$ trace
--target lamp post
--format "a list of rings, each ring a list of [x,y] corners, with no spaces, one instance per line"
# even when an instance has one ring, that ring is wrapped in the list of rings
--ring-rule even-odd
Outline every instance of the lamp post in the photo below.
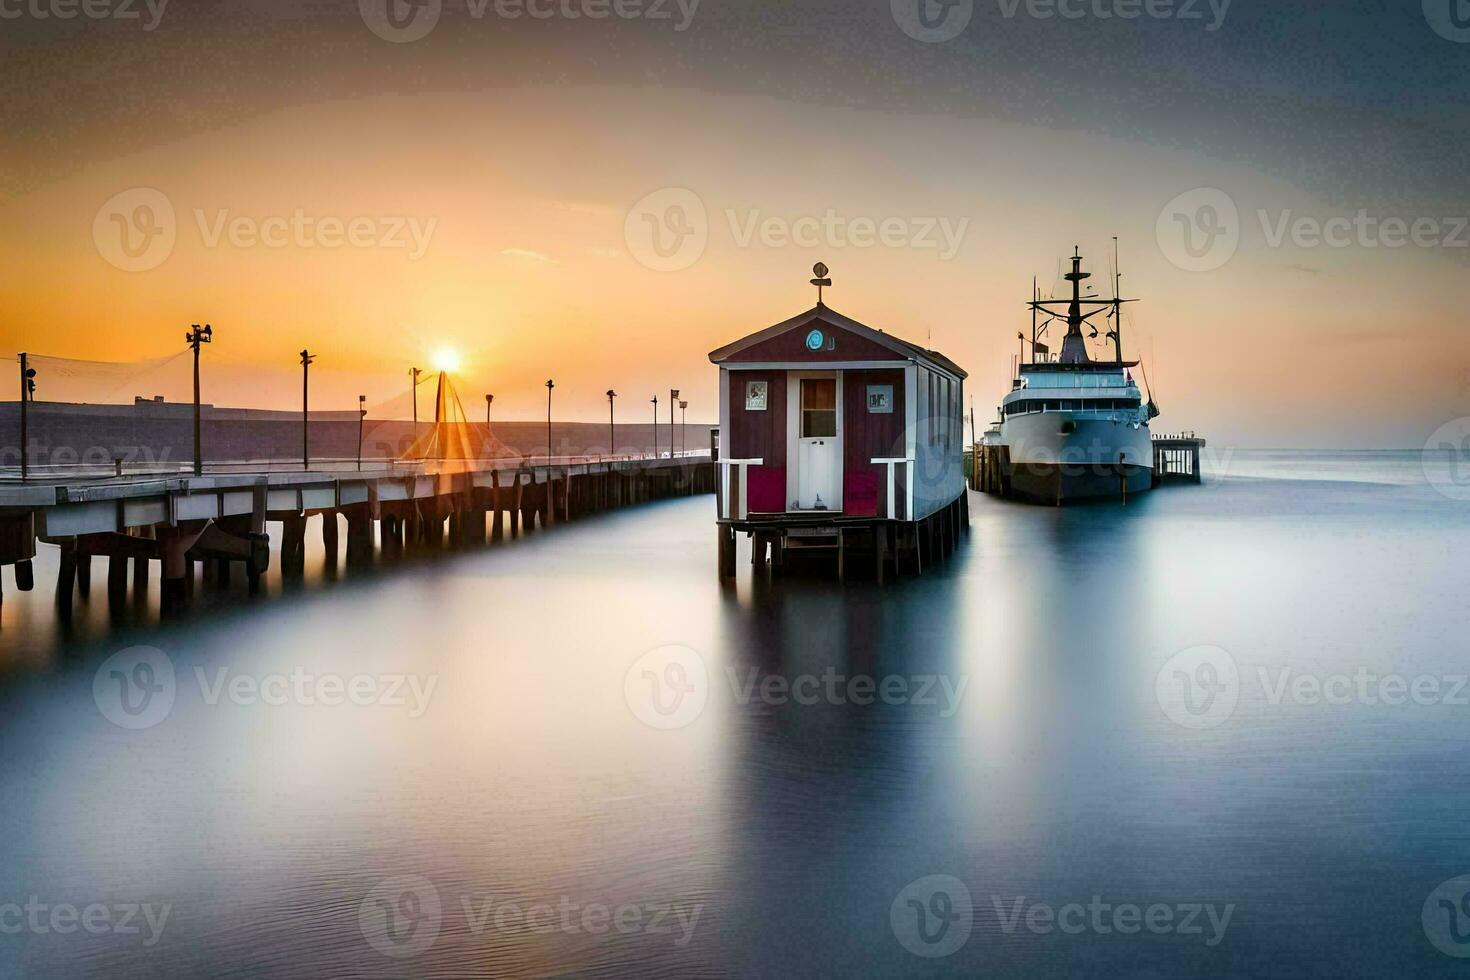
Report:
[[[651,400],[653,407],[653,457],[656,461],[659,458],[657,446],[657,410],[658,400],[656,395]]]
[[[680,392],[676,389],[670,389],[670,397],[669,404],[670,416],[670,451],[671,459],[674,458],[675,432],[675,424],[674,415]]]
[[[617,396],[616,390],[609,389],[606,393],[609,403],[609,456],[615,456],[615,429],[614,400]]]
[[[28,367],[28,354],[22,351],[19,355],[20,379],[21,384],[20,395],[20,477],[23,482],[27,478],[28,466],[28,403],[32,400],[35,388],[36,369]]]
[[[359,412],[358,441],[357,439],[357,468],[360,473],[362,467],[362,458],[363,428],[367,411],[365,407],[365,395],[360,394],[358,398]]]
[[[490,424],[491,426],[491,408],[494,398],[493,394],[488,393],[485,395],[486,415],[486,433],[484,447],[484,453],[486,458],[493,458],[493,451]]]
[[[548,465],[550,465],[552,445],[552,392],[555,386],[553,380],[549,379],[545,382],[548,393],[547,426],[547,449]]]
[[[686,399],[679,402],[680,416],[680,456],[684,455],[687,447],[686,444],[687,434],[686,413],[688,402]]]
[[[311,355],[307,349],[303,349],[300,353],[300,362],[303,368],[303,402],[302,415],[303,429],[302,433],[303,463],[303,469],[309,469],[308,414],[308,397],[309,365],[315,360],[315,355]]]
[[[409,371],[411,379],[413,429],[412,432],[412,443],[417,443],[418,433],[417,390],[419,382],[419,377],[422,372],[420,368],[416,367],[411,367]]]
[[[190,331],[186,333],[186,343],[191,347],[193,354],[193,436],[194,474],[198,476],[202,475],[203,467],[201,442],[200,353],[201,345],[212,342],[212,326],[208,324],[203,325],[193,324]]]

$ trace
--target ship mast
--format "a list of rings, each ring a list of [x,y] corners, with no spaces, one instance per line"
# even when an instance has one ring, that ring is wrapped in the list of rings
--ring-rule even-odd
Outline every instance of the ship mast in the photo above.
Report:
[[[1111,299],[1083,298],[1081,294],[1081,282],[1092,275],[1081,270],[1080,248],[1073,248],[1072,271],[1063,277],[1072,284],[1071,300],[1040,300],[1035,291],[1029,305],[1033,312],[1033,339],[1035,335],[1035,316],[1042,312],[1054,317],[1065,317],[1068,327],[1058,362],[1084,364],[1092,362],[1087,352],[1082,327],[1093,317],[1106,311],[1112,311],[1115,328],[1107,333],[1113,338],[1118,363],[1122,362],[1120,319],[1121,304],[1137,300],[1122,298],[1119,293],[1121,275],[1113,275],[1114,295]]]

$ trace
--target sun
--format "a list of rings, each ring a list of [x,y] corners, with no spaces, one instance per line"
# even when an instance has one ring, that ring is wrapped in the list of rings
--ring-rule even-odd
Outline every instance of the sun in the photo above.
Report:
[[[436,369],[446,373],[454,373],[460,370],[461,364],[461,358],[457,351],[448,347],[441,347],[433,354],[433,362]]]

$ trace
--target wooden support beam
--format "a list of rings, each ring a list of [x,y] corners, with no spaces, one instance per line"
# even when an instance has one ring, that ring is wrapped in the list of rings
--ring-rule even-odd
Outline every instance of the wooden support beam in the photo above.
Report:
[[[736,545],[735,532],[732,526],[727,524],[717,524],[717,551],[718,573],[720,578],[734,578],[736,573]]]
[[[320,515],[322,523],[321,532],[326,564],[330,567],[335,567],[338,562],[340,551],[338,516],[336,511],[330,510],[323,510]]]

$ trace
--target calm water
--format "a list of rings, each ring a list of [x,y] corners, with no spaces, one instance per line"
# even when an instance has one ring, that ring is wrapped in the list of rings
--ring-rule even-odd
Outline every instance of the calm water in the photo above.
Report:
[[[677,501],[587,520],[483,552],[330,582],[317,566],[305,588],[252,603],[242,594],[200,594],[194,617],[159,627],[142,611],[108,625],[102,562],[73,632],[59,636],[44,592],[6,596],[0,640],[0,975],[136,977],[627,975],[1361,976],[1462,974],[1470,924],[1447,880],[1470,873],[1470,691],[1458,687],[1470,667],[1470,508],[1426,486],[1417,455],[1239,454],[1203,487],[1166,489],[1120,505],[1036,509],[972,496],[973,530],[950,563],[917,581],[840,589],[819,577],[717,583],[710,498]]]

